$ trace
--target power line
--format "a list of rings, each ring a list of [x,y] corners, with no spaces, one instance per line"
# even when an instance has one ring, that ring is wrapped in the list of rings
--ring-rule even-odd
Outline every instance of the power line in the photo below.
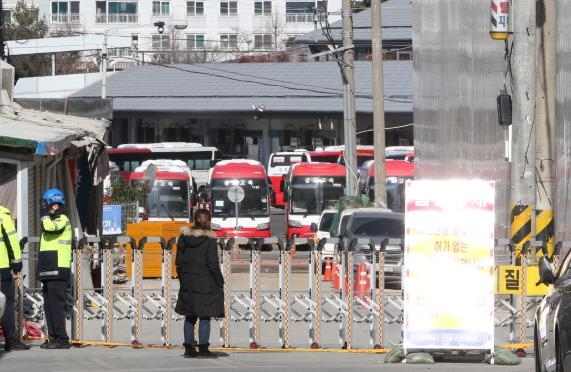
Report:
[[[343,89],[334,88],[305,84],[296,82],[296,83],[278,79],[264,77],[231,71],[209,66],[213,64],[189,64],[192,66],[238,76],[242,76],[246,79],[241,78],[204,71],[205,72],[188,70],[176,65],[163,64],[156,62],[145,62],[145,64],[171,69],[187,73],[203,75],[226,79],[234,81],[250,83],[266,86],[278,87],[295,91],[306,91],[320,94],[324,97],[341,97],[343,93]],[[396,98],[392,96],[385,96],[384,99],[388,101],[403,103],[412,103],[412,100],[403,98]],[[357,96],[360,98],[372,99],[371,95],[362,94]],[[269,81],[274,83],[252,80],[246,78],[254,78]],[[136,58],[124,56],[123,59],[138,61]],[[282,84],[296,84],[296,87],[285,85]],[[305,86],[307,88],[299,88],[298,85]]]

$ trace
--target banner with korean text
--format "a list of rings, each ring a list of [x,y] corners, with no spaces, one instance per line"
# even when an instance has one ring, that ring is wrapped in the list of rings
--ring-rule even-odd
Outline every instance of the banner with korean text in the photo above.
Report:
[[[494,183],[480,180],[415,180],[406,182],[405,243],[403,283],[404,287],[404,349],[478,349],[492,350],[494,346],[494,214],[495,195]]]

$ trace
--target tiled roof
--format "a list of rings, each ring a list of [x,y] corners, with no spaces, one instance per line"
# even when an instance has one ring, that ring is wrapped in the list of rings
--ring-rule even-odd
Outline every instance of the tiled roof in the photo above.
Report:
[[[144,65],[131,68],[114,74],[107,79],[107,98],[113,98],[114,111],[196,112],[229,112],[252,111],[252,105],[264,105],[266,111],[279,112],[313,111],[330,112],[343,112],[343,85],[339,64],[335,62],[311,62],[303,63],[285,62],[280,63],[205,64],[181,65]],[[412,112],[413,82],[412,61],[384,61],[385,112]],[[356,112],[372,113],[372,63],[368,61],[355,61]],[[72,97],[100,97],[102,85],[98,82],[72,95]]]

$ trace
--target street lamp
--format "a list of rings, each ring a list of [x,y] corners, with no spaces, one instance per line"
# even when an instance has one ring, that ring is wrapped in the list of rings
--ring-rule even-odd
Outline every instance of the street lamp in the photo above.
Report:
[[[163,34],[164,30],[164,27],[165,23],[161,21],[159,21],[154,23],[154,26],[157,27],[158,32],[159,34]]]
[[[142,26],[137,24],[130,26],[105,30],[103,36],[103,40],[101,58],[101,98],[106,99],[107,83],[107,75],[108,53],[108,36],[111,31],[115,31],[126,28],[131,27]],[[164,21],[158,21],[154,23],[155,28],[156,27],[159,34],[163,34],[165,25]],[[174,25],[174,29],[182,30],[187,28],[187,23],[183,21]],[[138,35],[132,35],[132,45],[135,50],[138,46]]]

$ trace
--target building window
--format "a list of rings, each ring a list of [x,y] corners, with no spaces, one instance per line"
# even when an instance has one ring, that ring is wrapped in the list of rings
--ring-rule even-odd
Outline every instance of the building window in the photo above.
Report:
[[[142,124],[143,125],[138,125],[136,128],[136,142],[139,143],[148,143],[155,142],[155,127],[150,125]]]
[[[236,1],[221,1],[220,4],[220,15],[229,16],[236,16],[237,14],[238,2]]]
[[[270,34],[256,34],[258,35],[254,35],[254,49],[263,49],[265,50],[272,49],[272,35]]]
[[[204,2],[200,1],[187,1],[187,16],[203,16],[204,14]]]
[[[258,16],[270,16],[272,12],[272,2],[270,1],[255,1],[254,4],[254,14]]]
[[[2,11],[3,20],[5,24],[11,23],[12,21],[12,10],[10,9],[3,8]]]
[[[317,8],[316,10],[316,5],[314,1],[310,2],[286,2],[286,23],[309,23],[314,21],[314,16],[317,11],[317,15],[323,19],[325,18],[326,13],[326,6],[324,1],[317,1]]]
[[[51,23],[79,23],[80,19],[80,1],[73,1],[69,2],[65,1],[55,1],[51,3]]]
[[[138,23],[138,2],[118,2],[96,1],[96,23]]]
[[[220,48],[222,49],[226,49],[237,48],[238,46],[238,35],[236,34],[221,34],[220,37]]]
[[[187,35],[187,49],[200,49],[204,48],[204,41],[205,39],[203,34],[191,34]]]
[[[162,34],[154,34],[156,35],[152,35],[152,49],[155,50],[166,50],[170,49],[170,35]]]
[[[168,1],[153,1],[152,4],[152,16],[169,16],[170,14],[170,2]]]

